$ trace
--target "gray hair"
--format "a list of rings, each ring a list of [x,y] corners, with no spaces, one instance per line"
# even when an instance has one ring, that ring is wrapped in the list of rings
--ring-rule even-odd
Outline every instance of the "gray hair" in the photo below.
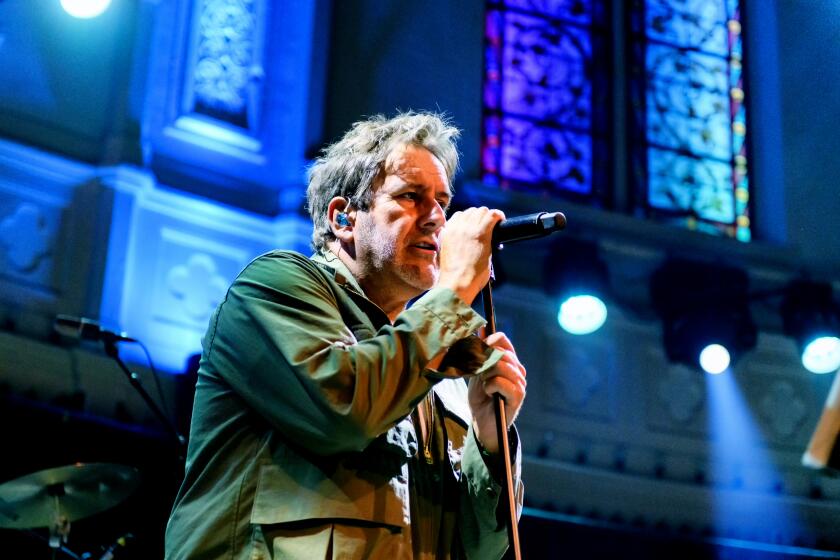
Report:
[[[330,200],[340,196],[348,199],[350,207],[360,210],[368,210],[372,201],[374,182],[382,171],[386,158],[394,147],[404,144],[416,145],[427,149],[441,161],[450,184],[458,168],[459,160],[456,144],[460,131],[451,124],[446,116],[435,113],[422,113],[406,112],[389,119],[380,114],[355,123],[342,139],[327,147],[308,170],[307,206],[313,222],[312,246],[317,250],[324,248],[327,242],[335,238],[331,229],[327,213]]]

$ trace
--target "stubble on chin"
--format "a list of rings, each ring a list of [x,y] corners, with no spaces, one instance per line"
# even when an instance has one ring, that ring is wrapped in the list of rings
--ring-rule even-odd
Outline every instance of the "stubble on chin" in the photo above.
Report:
[[[439,273],[438,256],[435,256],[434,263],[417,264],[408,253],[399,250],[396,243],[379,243],[374,245],[368,256],[368,263],[367,270],[380,274],[384,273],[392,281],[402,285],[403,289],[407,288],[414,293],[413,297],[431,289],[437,284]]]
[[[423,292],[430,290],[437,284],[439,277],[439,268],[435,265],[430,271],[427,266],[413,265],[404,265],[401,267],[402,276],[406,283],[417,289],[418,291]]]

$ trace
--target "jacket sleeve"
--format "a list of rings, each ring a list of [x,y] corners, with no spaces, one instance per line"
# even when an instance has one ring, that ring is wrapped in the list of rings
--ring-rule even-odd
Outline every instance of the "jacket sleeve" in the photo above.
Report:
[[[205,349],[202,365],[208,375],[222,377],[242,399],[285,436],[320,456],[359,450],[407,415],[437,380],[437,373],[425,368],[429,361],[482,326],[484,320],[448,289],[433,288],[399,316],[393,325],[387,324],[364,340],[357,340],[347,323],[359,318],[343,317],[338,301],[340,287],[329,281],[325,273],[302,255],[277,251],[256,259],[240,274],[215,312],[204,341]]]
[[[500,463],[501,456],[485,456],[481,450],[471,426],[467,435],[462,459],[461,492],[461,512],[459,520],[461,541],[467,559],[483,559],[502,558],[509,545],[507,530],[509,514],[504,496],[504,465]],[[521,480],[521,447],[515,426],[509,430],[509,439],[517,521],[521,515],[524,492],[524,487]]]

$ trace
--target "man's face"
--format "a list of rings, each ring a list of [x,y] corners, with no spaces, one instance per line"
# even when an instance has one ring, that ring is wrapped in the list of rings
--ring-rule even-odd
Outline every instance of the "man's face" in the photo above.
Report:
[[[393,299],[408,300],[431,288],[436,283],[439,272],[438,254],[440,249],[439,235],[446,221],[445,212],[451,197],[447,175],[441,162],[427,149],[411,145],[399,145],[386,158],[382,183],[375,187],[370,210],[357,213],[354,231],[354,240],[360,282],[367,292],[372,289],[380,293],[384,290]]]

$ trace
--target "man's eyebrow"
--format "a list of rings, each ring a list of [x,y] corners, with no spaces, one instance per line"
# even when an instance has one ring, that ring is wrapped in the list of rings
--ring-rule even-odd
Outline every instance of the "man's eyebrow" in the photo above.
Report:
[[[405,184],[398,188],[403,189],[411,188],[424,191],[435,190],[435,197],[443,197],[447,199],[447,201],[451,200],[453,196],[447,185],[446,190],[439,191],[423,183],[406,181]]]
[[[445,190],[435,190],[434,195],[437,200],[441,201],[443,206],[446,207],[451,203],[452,197],[451,193],[448,188]]]

